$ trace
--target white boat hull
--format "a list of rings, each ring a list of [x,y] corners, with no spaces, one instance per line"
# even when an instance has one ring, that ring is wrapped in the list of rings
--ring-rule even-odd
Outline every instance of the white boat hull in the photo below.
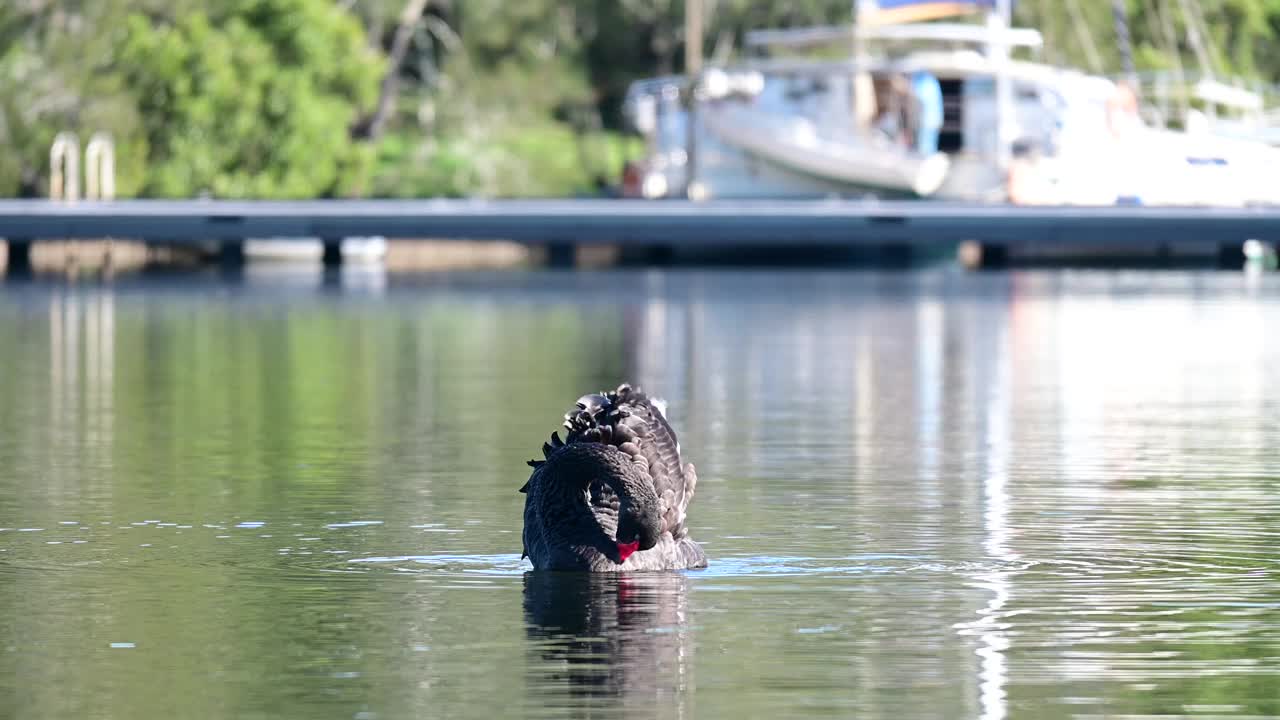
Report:
[[[888,143],[850,142],[851,138],[822,137],[807,121],[770,118],[767,114],[732,108],[707,108],[703,122],[706,128],[725,144],[779,167],[835,185],[888,190],[897,193],[927,197],[935,193],[943,186],[950,168],[949,158],[940,153],[925,156]]]

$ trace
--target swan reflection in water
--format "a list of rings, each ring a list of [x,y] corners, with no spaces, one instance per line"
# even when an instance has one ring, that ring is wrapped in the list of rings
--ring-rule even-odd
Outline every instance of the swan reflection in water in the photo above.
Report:
[[[677,573],[570,573],[535,571],[524,575],[524,609],[529,646],[528,687],[549,706],[590,707],[594,699],[606,700],[611,707],[628,707],[645,716],[685,717],[693,688],[692,667],[693,642],[688,624],[687,577]],[[616,699],[627,700],[616,706]]]

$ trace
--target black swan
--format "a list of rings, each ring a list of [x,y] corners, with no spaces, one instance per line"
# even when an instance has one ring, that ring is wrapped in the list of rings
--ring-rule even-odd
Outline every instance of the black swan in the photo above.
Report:
[[[566,439],[562,442],[555,432],[543,447],[544,459],[530,461],[533,473],[521,492],[526,493],[523,539],[524,553],[538,570],[583,570],[601,572],[641,570],[677,570],[707,567],[705,552],[687,535],[686,510],[694,494],[696,475],[692,464],[682,465],[678,442],[659,405],[625,383],[613,392],[583,396],[565,416]]]

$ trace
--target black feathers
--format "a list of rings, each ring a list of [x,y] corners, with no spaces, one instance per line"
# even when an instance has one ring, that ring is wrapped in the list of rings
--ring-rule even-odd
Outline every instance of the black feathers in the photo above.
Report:
[[[563,417],[564,440],[555,432],[542,448],[543,458],[529,461],[533,471],[521,490],[525,495],[523,547],[537,569],[643,570],[705,568],[706,555],[689,537],[684,518],[697,481],[693,465],[683,463],[676,437],[664,414],[664,405],[626,384],[614,391],[583,395]],[[627,542],[640,543],[639,550],[622,550]]]
[[[555,431],[542,447],[543,459],[527,461],[536,473],[560,448],[577,443],[599,443],[616,447],[636,462],[655,484],[670,509],[683,504],[686,482],[674,435],[661,410],[646,395],[624,383],[614,391],[588,394],[579,398],[572,409],[565,414],[563,426],[567,434],[563,442]],[[673,512],[668,519],[677,527],[683,518]],[[519,490],[527,495],[529,483]]]
[[[554,452],[567,444],[583,442],[613,445],[634,457],[643,457],[639,445],[642,439],[654,435],[649,425],[657,420],[664,438],[671,433],[661,414],[644,394],[625,384],[612,392],[583,395],[564,417],[564,427],[568,434],[563,442],[554,431],[549,441],[542,445],[543,460],[531,460],[526,463],[535,469],[541,467]]]
[[[544,443],[542,449],[544,460],[539,460],[535,459],[527,461],[526,464],[535,469],[535,470],[545,464],[545,458],[549,458],[557,449],[564,446],[564,442],[559,438],[557,433],[553,431],[550,442]],[[522,493],[527,493],[528,483],[518,491]]]

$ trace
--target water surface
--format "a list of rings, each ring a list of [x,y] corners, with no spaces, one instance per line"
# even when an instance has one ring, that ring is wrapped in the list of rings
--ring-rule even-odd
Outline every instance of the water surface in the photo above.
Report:
[[[15,717],[155,718],[646,717],[903,717],[1280,716],[1280,279],[1228,274],[687,272],[445,274],[402,279],[356,273],[330,280],[295,275],[131,280],[111,285],[11,284],[0,287],[0,705]],[[519,553],[524,466],[576,396],[628,379],[663,397],[700,482],[690,521],[714,563],[703,573],[598,577],[531,573]]]

